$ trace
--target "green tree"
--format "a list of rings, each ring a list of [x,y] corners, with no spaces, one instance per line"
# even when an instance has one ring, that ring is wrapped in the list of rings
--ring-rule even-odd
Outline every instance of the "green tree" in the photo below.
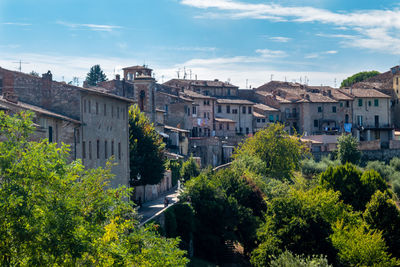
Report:
[[[355,224],[345,225],[343,221],[339,221],[333,225],[333,233],[331,236],[332,243],[337,250],[338,248],[338,256],[340,264],[346,266],[398,266],[400,262],[394,258],[393,259],[387,251],[386,245],[379,231],[370,230],[366,227],[365,223],[359,222]]]
[[[292,266],[301,267],[326,267],[333,266],[328,264],[328,261],[326,257],[322,256],[323,255],[319,256],[314,255],[306,257],[292,254],[290,251],[285,251],[277,257],[274,257],[269,266],[274,267],[294,267]]]
[[[370,227],[370,228],[382,231],[382,235],[388,246],[388,251],[394,256],[400,258],[400,213],[395,203],[391,198],[391,195],[387,192],[376,191],[367,205],[365,211],[363,215],[365,221]]]
[[[366,205],[376,190],[386,190],[388,187],[384,180],[376,171],[372,170],[365,171],[363,174],[357,167],[349,163],[344,164],[336,167],[329,167],[325,172],[320,175],[320,184],[328,189],[332,189],[341,193],[341,199],[346,203],[352,205],[355,210],[364,210]]]
[[[349,87],[358,82],[360,82],[375,76],[381,73],[377,71],[363,71],[365,72],[360,72],[349,77],[342,81],[340,88],[347,87]]]
[[[233,156],[235,160],[239,159],[243,156],[255,156],[259,158],[264,162],[266,171],[265,175],[269,177],[281,179],[289,179],[293,176],[293,171],[300,169],[300,162],[306,149],[305,147],[296,136],[291,136],[286,132],[284,130],[284,125],[280,124],[272,124],[267,128],[257,132],[253,137],[249,138],[243,143],[239,147],[235,152]]]
[[[342,134],[338,139],[338,153],[337,155],[342,164],[344,164],[347,162],[354,163],[352,164],[357,164],[359,161],[361,157],[361,153],[358,148],[358,142],[356,138],[351,136],[352,135],[346,135]]]
[[[195,160],[191,155],[189,158],[189,159],[182,164],[180,176],[182,181],[185,182],[191,179],[192,178],[196,177],[200,174],[200,170],[199,166]]]
[[[0,178],[0,266],[7,266],[158,266],[183,266],[188,262],[183,252],[177,248],[179,240],[161,238],[155,231],[152,225],[145,228],[139,227],[135,211],[128,197],[132,190],[125,187],[113,189],[108,186],[111,175],[111,163],[104,169],[100,168],[87,170],[79,161],[68,163],[68,147],[64,145],[58,148],[56,143],[50,144],[45,140],[41,142],[29,142],[28,138],[33,129],[31,114],[23,113],[10,117],[0,111]]]
[[[162,179],[165,171],[164,144],[160,136],[145,114],[141,112],[136,104],[129,109],[129,134],[130,156],[130,177],[132,185],[143,184],[141,185],[150,184],[158,184]]]
[[[89,72],[88,72],[86,77],[86,81],[89,86],[95,86],[100,82],[107,81],[107,78],[103,71],[100,67],[100,65],[95,65],[91,67]]]

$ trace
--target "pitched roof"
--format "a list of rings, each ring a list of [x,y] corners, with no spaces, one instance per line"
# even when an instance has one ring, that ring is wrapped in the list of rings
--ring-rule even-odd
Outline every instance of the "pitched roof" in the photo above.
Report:
[[[267,83],[266,83],[255,89],[257,91],[272,91],[281,88],[301,88],[304,86],[298,83],[287,82],[279,81],[271,81]]]
[[[30,110],[36,113],[42,114],[45,115],[59,119],[72,122],[77,124],[81,124],[81,122],[77,120],[71,118],[67,116],[56,113],[40,107],[29,104],[19,101],[15,103],[8,101],[1,96],[0,97],[0,105],[5,108],[8,109],[9,106],[20,108],[26,110]]]
[[[257,112],[253,111],[253,116],[259,118],[266,118],[266,116]]]
[[[184,92],[181,92],[180,95],[194,98],[207,99],[215,99],[214,97],[203,95],[193,91],[189,90],[184,90]]]
[[[263,104],[262,104],[258,103],[260,104],[255,104],[254,107],[255,108],[265,111],[279,111],[279,110],[273,107]]]
[[[339,89],[343,92],[349,95],[351,95],[358,98],[390,98],[390,96],[379,91],[374,89],[367,89],[353,88],[351,89]]]
[[[222,104],[231,104],[248,105],[254,105],[255,103],[248,100],[242,99],[217,99],[217,103]]]
[[[170,85],[174,85],[179,88],[179,85],[193,86],[212,87],[223,87],[234,88],[238,88],[238,86],[233,85],[227,82],[223,82],[216,79],[214,80],[199,80],[181,79],[172,79],[168,81],[163,84]]]

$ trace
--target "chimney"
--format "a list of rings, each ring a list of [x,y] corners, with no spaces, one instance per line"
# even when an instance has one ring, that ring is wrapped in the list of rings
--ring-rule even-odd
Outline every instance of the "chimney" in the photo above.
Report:
[[[328,90],[328,96],[332,96],[332,91],[330,90]]]
[[[116,79],[117,80],[119,81],[120,79],[120,75],[118,74],[117,73],[115,77]]]

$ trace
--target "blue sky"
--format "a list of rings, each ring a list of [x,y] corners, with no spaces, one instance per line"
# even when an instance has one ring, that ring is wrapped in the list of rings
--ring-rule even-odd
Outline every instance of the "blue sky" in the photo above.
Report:
[[[15,70],[18,64],[13,62],[21,60],[28,63],[21,65],[24,72],[36,71],[42,73],[51,70],[56,79],[69,81],[76,75],[82,82],[91,65],[100,64],[110,79],[125,66],[148,64],[154,70],[157,80],[161,82],[177,76],[177,71],[182,78],[184,68],[189,79],[192,72],[192,78],[229,80],[242,88],[259,86],[271,79],[304,82],[315,85],[339,85],[342,79],[359,71],[370,70],[387,71],[390,67],[400,64],[400,6],[397,1],[301,0],[294,1],[284,0],[269,1],[243,0],[100,0],[93,1],[75,0],[0,0],[0,66]]]

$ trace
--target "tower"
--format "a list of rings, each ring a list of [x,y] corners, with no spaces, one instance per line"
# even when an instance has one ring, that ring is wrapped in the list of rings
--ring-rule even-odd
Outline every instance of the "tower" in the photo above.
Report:
[[[148,68],[145,66],[131,66],[123,69],[124,73],[124,77],[126,81],[132,82],[134,86],[134,99],[137,103],[141,111],[145,113],[153,124],[156,119],[156,111],[155,92],[155,80],[152,76],[152,69]]]

